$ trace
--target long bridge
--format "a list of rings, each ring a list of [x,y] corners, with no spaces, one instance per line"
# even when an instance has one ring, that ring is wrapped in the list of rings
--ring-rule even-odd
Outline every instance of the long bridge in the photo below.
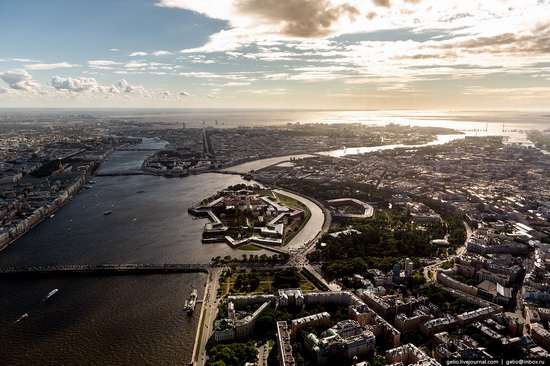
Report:
[[[208,273],[210,266],[206,264],[99,264],[97,265],[68,265],[48,266],[26,267],[20,268],[16,267],[4,268],[0,268],[0,277],[21,277],[64,276],[87,275],[103,276],[126,275],[168,274],[198,272]]]

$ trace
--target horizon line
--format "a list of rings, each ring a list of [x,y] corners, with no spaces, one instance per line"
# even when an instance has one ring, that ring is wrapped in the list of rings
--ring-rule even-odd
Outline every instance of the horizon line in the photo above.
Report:
[[[300,111],[351,112],[386,111],[432,111],[452,113],[463,112],[550,112],[550,108],[546,109],[537,108],[527,109],[447,109],[443,108],[425,109],[401,108],[380,109],[372,108],[374,109],[350,108],[345,109],[333,108],[258,108],[236,107],[0,107],[0,111],[15,110],[74,110],[96,111],[107,110],[119,110],[130,111],[135,110],[144,111],[175,110],[179,111],[190,110],[210,110],[225,111],[229,110],[234,111]]]

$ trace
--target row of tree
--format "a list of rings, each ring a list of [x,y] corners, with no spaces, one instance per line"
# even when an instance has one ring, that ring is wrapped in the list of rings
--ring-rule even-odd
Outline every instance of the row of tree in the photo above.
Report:
[[[318,182],[309,182],[302,179],[281,179],[277,184],[283,187],[302,193],[307,196],[315,198],[321,201],[335,199],[345,197],[352,197],[367,202],[375,202],[386,203],[390,201],[391,197],[391,193],[382,190],[378,190],[375,185],[371,184],[354,182],[355,181],[341,182],[324,182],[321,190]]]

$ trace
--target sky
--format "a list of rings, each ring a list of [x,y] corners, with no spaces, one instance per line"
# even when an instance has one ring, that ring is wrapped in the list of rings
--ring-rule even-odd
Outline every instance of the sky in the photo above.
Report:
[[[550,110],[550,0],[176,0],[0,0],[0,108],[211,108],[328,109]]]

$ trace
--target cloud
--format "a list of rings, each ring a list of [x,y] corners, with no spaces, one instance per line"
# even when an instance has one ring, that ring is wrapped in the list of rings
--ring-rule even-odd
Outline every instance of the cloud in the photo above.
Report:
[[[111,87],[111,90],[115,90],[118,92],[136,94],[134,93],[142,94],[146,92],[143,86],[137,86],[129,84],[125,79],[121,79],[115,84]]]
[[[353,6],[348,4],[334,5],[328,0],[245,0],[240,2],[236,3],[236,9],[239,13],[254,17],[258,17],[260,21],[270,25],[277,25],[280,33],[287,36],[304,38],[323,37],[334,33],[334,26],[341,18],[346,17],[352,19],[359,15],[359,10]]]
[[[252,83],[248,82],[228,82],[222,85],[224,87],[243,86],[249,85]]]
[[[159,0],[157,6],[176,8],[181,8],[198,12],[209,17],[228,21],[233,28],[228,31],[222,31],[244,36],[244,30],[257,32],[249,36],[261,38],[266,35],[277,35],[285,37],[295,37],[302,38],[323,37],[337,33],[340,22],[353,20],[361,14],[357,5],[363,2],[359,0],[344,1],[336,0],[228,0],[221,2],[217,0],[204,0],[199,2],[191,0]]]
[[[263,95],[267,94],[276,95],[283,95],[287,94],[287,90],[283,88],[273,88],[271,89],[243,89],[239,90],[239,92],[253,94],[259,94]]]
[[[147,71],[153,71],[158,72],[158,70],[172,70],[176,67],[170,64],[164,63],[152,62],[148,62],[142,59],[135,59],[137,60],[132,60],[124,64],[124,66],[127,70],[126,71],[133,73],[144,73]],[[155,72],[146,72],[152,74]]]
[[[211,68],[194,68],[183,71],[178,75],[202,79],[219,86],[237,86],[239,82],[261,81],[281,84],[293,82],[329,82],[352,85],[369,84],[386,91],[392,90],[390,83],[397,85],[393,90],[419,93],[422,88],[431,88],[436,82],[440,85],[462,79],[500,78],[509,82],[515,77],[528,77],[541,71],[536,69],[537,62],[544,62],[550,52],[550,21],[545,20],[528,23],[522,20],[503,26],[509,19],[499,13],[486,23],[471,25],[467,32],[465,29],[429,31],[425,34],[416,34],[414,29],[400,29],[386,33],[380,32],[366,36],[341,37],[330,39],[293,39],[289,40],[259,39],[239,51],[229,51],[222,55],[191,54],[185,57],[186,62],[203,61],[207,58],[233,66],[245,63],[252,66],[249,72],[213,73]],[[458,17],[450,23],[458,23],[471,22],[470,16]],[[417,7],[433,6],[430,0],[416,3]],[[400,0],[391,0],[392,11],[400,12],[395,7]],[[215,52],[217,45],[211,43],[206,48]],[[465,14],[466,8],[458,6],[459,14]],[[379,36],[381,40],[360,40]],[[266,70],[266,61],[272,62]],[[380,8],[380,12],[386,12],[385,8]],[[438,12],[437,19],[443,18]],[[438,26],[448,23],[442,21]],[[410,0],[406,6],[412,6]]]
[[[95,78],[79,77],[73,78],[69,77],[65,78],[58,76],[53,76],[51,83],[52,87],[59,91],[65,91],[75,93],[100,93],[119,94],[123,93],[138,94],[143,94],[146,92],[143,87],[130,84],[124,79],[119,80],[117,83],[108,87],[100,85]]]
[[[187,92],[183,91],[178,94],[180,96],[191,96],[191,94]]]
[[[41,61],[31,59],[23,58],[0,58],[0,62],[39,62]]]
[[[528,31],[519,33],[515,32],[502,33],[489,36],[484,36],[462,37],[442,43],[442,48],[453,49],[453,50],[462,49],[463,52],[472,53],[491,53],[528,54],[546,56],[550,53],[550,23],[549,21],[537,24]]]
[[[121,50],[117,48],[112,48],[108,50],[112,52],[117,52]]]
[[[94,67],[103,67],[107,66],[118,65],[122,63],[118,62],[107,60],[92,60],[87,62],[89,66]]]
[[[62,62],[60,63],[50,63],[52,64],[43,63],[31,64],[25,65],[25,68],[31,70],[48,70],[60,68],[71,68],[80,66],[81,65],[71,64],[67,62]]]
[[[238,80],[242,80],[246,79],[249,80],[249,77],[243,73],[243,74],[236,73],[234,74],[220,74],[208,72],[181,72],[177,75],[188,77],[191,77],[205,79],[223,79]]]
[[[125,67],[132,69],[143,68],[148,66],[150,64],[142,60],[133,60],[125,64]]]
[[[79,77],[73,78],[69,77],[65,78],[58,76],[54,76],[51,81],[51,85],[57,90],[63,90],[71,92],[92,92],[103,91],[103,89],[94,78]]]
[[[92,60],[87,62],[88,66],[93,69],[100,70],[111,70],[115,69],[115,66],[120,65],[123,63],[107,60]]]
[[[389,8],[391,6],[390,1],[391,0],[372,0],[372,1],[376,6]]]
[[[4,80],[8,84],[11,89],[22,90],[27,90],[27,91],[35,89],[39,87],[39,84],[33,81],[31,76],[26,70],[18,69],[8,71],[0,73],[0,79]]]
[[[153,55],[156,56],[161,56],[170,55],[173,53],[168,51],[162,50],[159,51],[157,51],[153,52]]]
[[[327,37],[342,34],[342,28],[346,28],[360,18],[361,13],[357,5],[363,2],[359,0],[346,1],[334,0],[229,0],[221,2],[217,0],[204,0],[199,2],[190,0],[159,0],[158,6],[187,9],[203,14],[209,17],[227,21],[231,27],[211,36],[208,44],[197,49],[183,50],[183,52],[220,51],[228,51],[255,42],[267,42],[279,39],[301,39]]]
[[[545,16],[550,10],[550,2],[539,0],[508,1],[500,0],[472,0],[449,4],[440,0],[230,0],[221,1],[216,0],[157,0],[157,6],[179,8],[194,11],[211,18],[225,20],[229,26],[211,36],[206,44],[197,48],[181,50],[181,53],[226,52],[265,42],[273,42],[293,40],[298,41],[334,38],[341,35],[367,33],[385,30],[399,30],[412,36],[428,32],[440,32],[446,39],[463,36],[489,37],[494,36],[497,30],[507,29],[510,33],[517,34],[539,21],[545,21]]]
[[[137,51],[139,52],[133,52],[129,54],[130,57],[134,57],[138,56],[140,57],[145,56],[149,53],[145,52]]]

